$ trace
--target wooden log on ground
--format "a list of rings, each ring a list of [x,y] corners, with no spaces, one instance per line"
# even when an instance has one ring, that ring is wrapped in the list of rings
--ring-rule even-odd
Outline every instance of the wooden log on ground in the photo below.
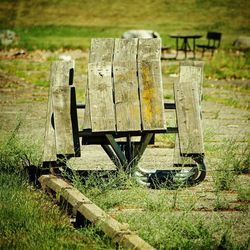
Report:
[[[95,225],[111,238],[117,243],[122,246],[129,249],[146,250],[153,250],[154,248],[129,229],[128,227],[114,219],[103,210],[95,204],[78,190],[66,182],[62,179],[52,175],[42,175],[39,179],[43,189],[55,193],[58,200],[64,200],[68,202],[72,207],[75,213],[80,213],[82,216]],[[80,216],[77,217],[80,218]]]

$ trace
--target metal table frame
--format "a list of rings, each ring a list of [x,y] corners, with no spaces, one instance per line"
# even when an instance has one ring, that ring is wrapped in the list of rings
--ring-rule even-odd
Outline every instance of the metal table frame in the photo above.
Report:
[[[196,43],[196,39],[198,39],[202,37],[202,35],[196,34],[192,34],[188,35],[184,34],[170,34],[169,36],[172,38],[176,39],[176,59],[178,55],[178,51],[184,51],[185,55],[185,60],[187,57],[187,53],[188,51],[192,51],[193,53],[193,57],[195,60],[196,53],[195,55]],[[188,40],[191,39],[192,39],[193,43],[191,44],[193,45],[191,49],[191,47]],[[179,48],[179,39],[181,39],[183,40],[181,45]]]

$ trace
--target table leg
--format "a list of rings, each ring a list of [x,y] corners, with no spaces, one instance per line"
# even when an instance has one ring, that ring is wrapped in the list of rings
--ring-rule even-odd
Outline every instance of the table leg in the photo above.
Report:
[[[178,46],[178,36],[176,39],[176,59],[177,59],[179,47]]]
[[[104,150],[117,167],[118,169],[122,168],[130,174],[134,171],[134,166],[136,166],[141,158],[146,148],[154,135],[153,133],[146,133],[141,136],[141,139],[139,143],[132,142],[131,139],[131,135],[129,135],[128,134],[126,143],[121,145],[120,143],[116,141],[112,134],[105,134],[105,136],[109,144],[105,144],[101,145]]]
[[[141,138],[140,143],[136,149],[136,155],[133,157],[135,157],[134,161],[135,160],[134,164],[137,165],[143,154],[146,148],[150,142],[150,141],[154,135],[153,133],[148,133],[141,136]]]
[[[122,166],[126,169],[128,163],[126,157],[117,143],[114,138],[111,134],[106,134],[105,136],[109,142],[109,143],[114,151],[116,155],[120,161]]]
[[[195,43],[195,38],[193,38],[193,56],[194,60],[196,56],[195,53],[195,48],[196,50]]]
[[[182,50],[184,51],[185,55],[185,60],[187,57],[187,51],[189,44],[188,46],[188,42],[187,38],[183,38]]]
[[[111,160],[115,164],[118,169],[121,169],[122,167],[121,163],[119,159],[114,153],[112,149],[111,149],[109,145],[105,145],[103,144],[101,145],[104,150],[107,154]]]
[[[130,133],[127,137],[127,142],[125,146],[125,154],[128,161],[129,162],[131,162],[132,158],[132,147],[131,136]]]

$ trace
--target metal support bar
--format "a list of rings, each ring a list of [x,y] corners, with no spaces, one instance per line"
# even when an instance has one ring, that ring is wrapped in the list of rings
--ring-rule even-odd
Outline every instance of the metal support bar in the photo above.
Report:
[[[128,162],[131,162],[132,160],[132,147],[131,140],[131,136],[130,133],[127,137],[127,140],[125,146],[125,154]]]
[[[178,127],[167,127],[167,129],[166,133],[178,133]]]
[[[75,153],[75,157],[80,157],[81,155],[80,144],[78,132],[79,131],[78,122],[77,108],[76,99],[76,95],[75,86],[74,88],[71,84],[70,86],[70,90],[71,106],[70,105],[71,113],[71,119],[73,136],[74,148]],[[71,76],[72,78],[74,77],[72,76]],[[73,79],[72,80],[73,82]]]
[[[175,103],[170,103],[164,102],[164,109],[176,109],[176,107]]]
[[[203,181],[205,179],[206,175],[206,166],[204,158],[204,155],[198,154],[200,155],[196,155],[191,158],[196,162],[197,162],[198,166],[199,176],[190,183],[192,185],[196,185]]]
[[[77,109],[85,109],[86,108],[86,104],[77,103],[76,106]]]
[[[112,150],[109,145],[101,144],[103,145],[101,145],[104,150],[115,165],[119,168],[121,167],[121,163],[117,156],[116,156]]]
[[[141,136],[140,144],[136,148],[135,156],[136,156],[134,160],[134,165],[137,165],[143,154],[145,150],[148,145],[154,134],[152,133],[147,133],[149,134],[145,134]]]
[[[122,165],[126,167],[128,163],[126,157],[117,143],[114,139],[114,137],[110,134],[106,134],[105,136],[109,142],[112,148],[116,154],[120,161]]]

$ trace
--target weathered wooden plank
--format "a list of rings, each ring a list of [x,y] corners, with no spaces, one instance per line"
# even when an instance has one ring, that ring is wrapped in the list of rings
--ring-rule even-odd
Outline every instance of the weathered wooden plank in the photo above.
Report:
[[[90,130],[91,128],[91,122],[90,111],[89,96],[88,83],[86,87],[85,98],[85,105],[86,103],[84,114],[84,120],[83,129],[86,130]]]
[[[196,164],[194,160],[190,157],[181,156],[180,151],[180,145],[179,138],[178,134],[176,134],[176,138],[174,151],[173,160],[173,166],[178,167],[192,167],[196,166]]]
[[[50,77],[50,84],[48,102],[48,107],[47,112],[45,133],[44,144],[43,162],[54,162],[57,160],[56,153],[57,155],[56,136],[55,131],[53,127],[51,122],[52,120],[52,115],[54,112],[53,91],[53,87],[56,86],[67,86],[71,83],[70,81],[72,77],[70,77],[71,72],[74,67],[74,61],[67,61],[69,62],[61,61],[54,61],[56,62],[52,62],[51,66]],[[55,127],[56,125],[56,121],[55,121],[54,122]],[[54,113],[54,120],[55,120],[55,115]]]
[[[112,65],[114,44],[114,39],[93,39],[91,44],[90,61],[88,65],[88,86],[89,102],[91,122],[91,128],[93,132],[115,131],[115,115],[113,95]]]
[[[101,64],[88,64],[88,74],[89,100],[90,108],[91,124],[92,132],[111,131],[115,131],[115,115],[113,97],[113,86],[111,74],[111,64],[99,63]]]
[[[200,99],[200,103],[201,101],[202,93],[203,75],[204,62],[196,61],[184,61],[180,63],[180,73],[179,80],[180,82],[193,81],[193,84],[197,85],[195,87],[199,90],[198,92]]]
[[[201,123],[201,111],[200,107],[201,97],[200,98],[201,90],[201,83],[203,75],[202,66],[193,64],[189,65],[185,62],[180,68],[180,80],[175,82],[174,86],[174,90],[176,106],[177,123],[178,127],[180,144],[180,155],[204,154],[203,137]],[[198,70],[194,69],[198,66]]]
[[[124,154],[112,135],[108,134],[105,135],[111,146],[120,161],[121,165],[124,167],[126,167],[128,163],[126,158]]]
[[[51,121],[53,112],[52,103],[52,81],[53,67],[51,67],[50,80],[50,84],[48,97],[47,112],[46,116],[45,133],[44,140],[43,157],[43,161],[44,163],[51,162],[56,162],[57,159],[56,154],[55,135],[55,131],[52,125]]]
[[[115,95],[115,105],[116,117],[117,131],[137,131],[141,130],[141,123],[140,108],[138,88],[137,67],[137,43],[138,39],[116,39],[115,44],[113,66],[114,87]]]
[[[161,43],[160,39],[139,39],[138,46],[138,73],[140,93],[141,109],[142,124],[143,130],[166,130],[166,124],[164,114],[163,87],[162,84],[160,55],[161,57]]]
[[[91,46],[89,58],[89,63],[108,62],[112,62],[113,58],[114,43],[114,39],[112,38],[97,38],[91,40]]]
[[[53,86],[67,86],[71,84],[72,84],[72,78],[71,73],[72,75],[72,69],[74,69],[74,62],[73,60],[71,61],[56,61],[52,62],[51,69],[52,67],[52,71],[50,84]]]
[[[148,250],[153,250],[154,248],[129,229],[127,225],[126,226],[120,223],[109,215],[103,210],[97,206],[89,199],[76,189],[72,186],[61,179],[57,177],[50,175],[44,175],[39,178],[39,181],[44,189],[46,190],[50,189],[57,193],[58,200],[62,200],[61,197],[68,202],[72,206],[75,211],[79,213],[95,225],[116,242],[122,246],[129,249]]]
[[[56,146],[56,150],[58,155],[74,155],[73,130],[72,132],[72,129],[70,111],[70,90],[69,86],[53,86],[52,89],[53,104],[55,124]]]

